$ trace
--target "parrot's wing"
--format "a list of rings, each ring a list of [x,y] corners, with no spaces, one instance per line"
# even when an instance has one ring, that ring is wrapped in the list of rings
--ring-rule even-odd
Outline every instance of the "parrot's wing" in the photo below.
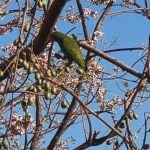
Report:
[[[77,63],[80,67],[85,68],[85,62],[80,50],[80,48],[78,44],[75,40],[71,38],[66,36],[63,40],[63,50],[64,52],[67,56],[68,57]]]

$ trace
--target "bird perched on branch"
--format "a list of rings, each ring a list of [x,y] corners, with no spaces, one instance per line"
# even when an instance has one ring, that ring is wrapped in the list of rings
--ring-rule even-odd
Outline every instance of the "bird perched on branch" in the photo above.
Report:
[[[76,40],[75,39],[68,36],[63,33],[59,32],[53,32],[51,35],[52,39],[57,42],[62,51],[67,58],[69,62],[75,62],[78,66],[84,70],[85,70],[85,62],[80,50],[80,48]]]

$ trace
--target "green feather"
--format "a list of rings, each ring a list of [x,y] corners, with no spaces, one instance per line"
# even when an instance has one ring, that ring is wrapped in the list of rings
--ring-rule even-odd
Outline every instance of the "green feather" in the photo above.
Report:
[[[80,50],[80,48],[76,40],[75,39],[68,36],[60,32],[53,32],[51,35],[54,40],[55,41],[57,42],[65,56],[67,57],[69,61],[73,61],[77,64],[79,64],[77,65],[85,70],[85,62]]]

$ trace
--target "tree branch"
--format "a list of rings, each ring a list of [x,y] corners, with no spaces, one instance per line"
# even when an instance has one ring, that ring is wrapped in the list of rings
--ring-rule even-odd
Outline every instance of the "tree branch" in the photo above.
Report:
[[[141,78],[142,76],[143,75],[139,72],[138,72],[132,68],[118,60],[103,52],[95,48],[84,42],[80,42],[79,45],[85,49],[97,55],[98,56],[99,56],[113,64],[119,67],[123,70],[126,71],[134,76],[138,78]]]
[[[32,143],[31,142],[31,146],[30,150],[37,150],[38,148],[37,149],[40,138],[41,130],[42,126],[41,123],[42,125],[41,119],[42,121],[41,114],[41,109],[42,111],[41,106],[40,100],[41,101],[39,96],[37,94],[36,97],[36,127],[34,135],[31,141]]]
[[[35,55],[38,55],[43,52],[47,44],[50,40],[50,35],[53,30],[57,20],[63,8],[68,0],[55,0],[51,5],[49,10],[48,12],[45,16],[43,23],[38,34],[34,40],[33,41],[33,51]],[[13,56],[9,58],[9,60],[4,62],[0,64],[0,70],[3,71],[6,69],[10,61],[11,62],[15,56]],[[7,69],[2,77],[0,77],[0,81],[1,81],[7,78],[9,75],[11,71],[10,72],[11,66],[11,64],[10,67]]]

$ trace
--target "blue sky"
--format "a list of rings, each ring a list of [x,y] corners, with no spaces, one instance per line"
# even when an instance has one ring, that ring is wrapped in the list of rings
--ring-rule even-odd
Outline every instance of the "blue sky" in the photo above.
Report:
[[[149,20],[145,17],[142,16],[138,14],[128,13],[124,13],[124,14],[111,17],[109,15],[106,19],[103,25],[102,30],[104,33],[103,41],[107,42],[106,43],[106,48],[114,38],[118,39],[116,44],[109,48],[110,49],[122,48],[127,47],[140,47],[144,44],[147,44],[148,40],[148,37],[150,33],[150,29]],[[123,62],[127,64],[131,65],[137,60],[140,58],[139,51],[135,52],[119,52],[111,54],[113,57],[117,58]],[[82,143],[84,140],[82,136],[80,139],[80,135],[83,134],[83,129],[81,124],[79,125],[74,125],[74,127],[63,135],[62,138],[66,139],[68,135],[69,136],[73,136],[77,139],[78,139],[77,143],[75,144],[70,145],[71,149],[77,145]],[[143,110],[149,110],[150,106],[150,105],[147,101],[142,107],[136,110],[136,111],[139,116],[139,122],[134,120],[131,124],[138,129],[142,125],[139,123],[143,122]],[[0,36],[0,47],[13,42],[17,37],[18,35],[17,29],[16,29],[10,34],[12,35]],[[122,99],[125,95],[121,92],[120,92],[114,80],[110,82],[107,82],[106,85],[110,90],[111,88],[111,93],[119,94]],[[58,29],[63,32],[65,33],[72,28],[76,26],[62,21],[59,21],[57,24]],[[98,129],[102,131],[100,134],[100,136],[104,134],[105,131],[103,127],[102,130],[101,127],[102,123],[101,123],[94,118],[93,117],[94,126],[93,124],[94,129]],[[91,20],[87,21],[87,25],[88,29],[91,33],[96,22],[96,20],[90,18],[90,19]],[[106,63],[106,61],[102,61],[102,66],[104,66],[108,72],[112,72],[113,70],[114,65],[109,64],[111,63]],[[97,150],[101,149],[106,148],[104,143],[104,145],[90,148],[87,150]],[[79,24],[76,29],[71,32],[73,33],[77,33],[82,32],[81,25]],[[142,63],[138,63],[134,68],[140,71],[144,68],[143,67]],[[4,18],[0,20],[0,24],[3,24],[8,21],[11,17],[5,18],[4,16]],[[97,6],[95,7],[94,5],[90,8],[94,8],[99,12],[99,16],[101,13],[101,6]],[[109,12],[114,12],[118,10],[124,9],[126,8],[116,7],[118,8],[114,8]],[[120,80],[119,83],[120,87],[126,90],[123,86],[122,82]],[[97,47],[100,48],[104,47],[102,44],[98,44]],[[139,141],[138,142],[139,146],[141,145],[142,141]],[[84,1],[85,7],[89,5]],[[136,79],[132,76],[129,75],[129,79],[130,78]],[[68,6],[71,5],[71,2],[68,2],[67,5]],[[68,9],[68,7],[67,7],[63,10]],[[142,5],[144,4],[140,1],[137,1],[142,3]],[[80,40],[82,36],[79,36]],[[78,128],[78,131],[76,131],[76,128]],[[140,136],[140,140],[143,138],[141,137]],[[106,118],[106,120],[108,119],[110,118]],[[112,94],[110,97],[113,96]],[[1,52],[0,55],[2,55]],[[116,1],[119,2],[121,1]],[[141,53],[142,55],[142,50]]]
[[[124,48],[131,47],[142,47],[143,45],[148,43],[148,38],[150,33],[150,29],[149,20],[145,17],[139,14],[129,13],[125,13],[120,15],[115,16],[111,17],[109,15],[104,22],[102,30],[104,33],[104,40],[109,44],[107,45],[111,44],[109,42],[116,38],[118,39],[116,45],[115,45],[108,49]],[[141,51],[139,56],[139,51],[135,52],[118,52],[111,54],[111,55],[120,60],[126,64],[131,65],[137,60],[141,57],[142,53],[142,51]],[[134,127],[133,131],[137,131],[138,128],[142,126],[141,121],[142,123],[144,119],[143,116],[143,110],[149,110],[150,106],[149,102],[147,102],[143,104],[143,106],[137,109],[136,112],[139,116],[139,120],[137,121],[131,121],[132,128],[133,127]],[[123,98],[124,94],[120,92],[114,80],[110,83],[106,84],[112,91],[113,92],[117,94],[120,93],[121,98]],[[100,146],[88,148],[88,150],[111,149],[109,148],[113,148],[111,146],[107,148],[106,149],[105,144],[102,146]],[[97,22],[93,19],[92,23],[90,19],[89,22],[87,21],[88,26],[87,26],[89,31],[93,31],[93,25]],[[69,135],[69,133],[71,133],[76,136],[74,137],[79,137],[80,135],[80,129],[77,133],[74,128],[67,134],[67,133],[63,136]],[[111,71],[113,69],[113,65],[110,65],[110,62],[109,64],[104,61],[103,64],[106,68],[106,69]],[[94,118],[94,125],[95,129],[97,129],[101,128],[101,125]],[[142,71],[143,67],[142,63],[138,63],[135,67],[138,71]],[[144,137],[140,135],[140,139],[136,141],[140,149],[140,147],[142,143],[141,139]],[[63,27],[61,29],[61,21],[58,27],[59,30],[62,31],[66,29],[67,32],[68,28]],[[125,91],[128,90],[123,87],[122,82],[119,82],[120,85]],[[132,75],[131,77],[129,74],[129,79],[135,79]],[[110,11],[112,12],[112,13],[118,10],[114,9]],[[73,31],[74,32],[78,32],[79,28],[78,28]],[[82,139],[79,139],[79,143],[82,143]],[[103,47],[102,45],[98,45],[99,48]],[[118,8],[120,10],[123,8]],[[71,26],[72,25],[68,25],[68,27]],[[103,128],[99,130],[103,130]],[[130,86],[133,87],[133,85]]]

